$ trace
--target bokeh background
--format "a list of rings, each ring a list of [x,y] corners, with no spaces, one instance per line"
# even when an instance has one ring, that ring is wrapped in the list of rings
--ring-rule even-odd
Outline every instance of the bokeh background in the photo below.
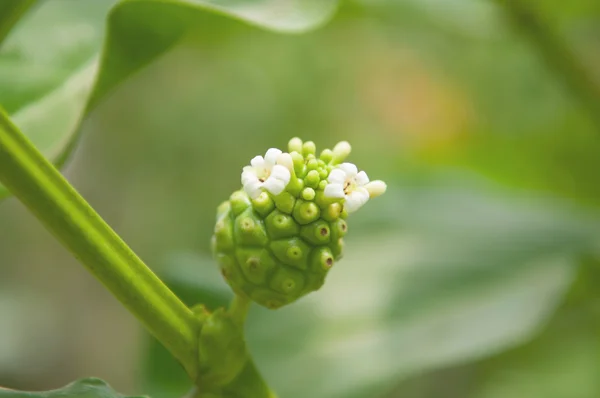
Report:
[[[283,398],[442,398],[596,398],[600,396],[600,264],[598,260],[600,177],[600,99],[592,95],[600,83],[600,4],[595,0],[553,1],[419,0],[345,0],[334,19],[316,31],[297,36],[277,35],[215,16],[165,56],[134,75],[104,100],[83,124],[82,138],[64,173],[127,243],[190,304],[202,301],[214,307],[228,301],[229,293],[210,257],[209,244],[216,206],[238,187],[241,167],[271,146],[282,147],[295,135],[315,142],[320,149],[348,139],[353,145],[352,161],[374,178],[387,180],[390,190],[350,218],[346,257],[333,269],[323,290],[277,312],[253,308],[248,325],[249,345],[265,376]],[[99,376],[123,393],[146,393],[155,398],[180,397],[189,387],[181,370],[104,288],[74,260],[13,197],[0,204],[0,385],[25,390],[54,389],[83,376]],[[102,41],[105,16],[111,0],[47,0],[27,19],[59,44],[17,74],[8,63],[0,64],[0,80],[18,76],[23,85],[63,73],[68,63],[85,60]],[[9,46],[0,49],[0,57],[14,57]],[[581,65],[581,70],[560,66],[562,62]],[[521,6],[533,12],[523,18]]]

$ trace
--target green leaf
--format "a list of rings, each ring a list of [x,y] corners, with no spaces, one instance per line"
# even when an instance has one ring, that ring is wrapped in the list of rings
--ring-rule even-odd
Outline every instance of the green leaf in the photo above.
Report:
[[[37,0],[4,0],[0,5],[0,44],[20,18]]]
[[[591,248],[598,221],[565,206],[542,198],[517,198],[496,188],[434,181],[424,186],[392,185],[376,206],[369,207],[349,220],[349,236],[345,257],[330,274],[324,288],[289,307],[274,312],[253,307],[248,319],[248,342],[258,366],[279,395],[285,397],[372,397],[384,392],[397,381],[419,372],[489,356],[531,339],[554,311],[571,284],[575,273],[574,257]],[[175,291],[184,292],[189,304],[204,299],[210,294],[214,304],[226,302],[227,290],[219,281],[215,265],[206,258],[171,259],[171,268],[166,278]],[[167,397],[175,391],[183,391],[185,387],[176,383],[177,369],[165,366],[164,357],[146,358],[150,370],[147,385],[156,397]],[[197,293],[191,295],[195,283]]]
[[[64,387],[56,390],[41,392],[26,392],[4,389],[0,387],[0,398],[144,398],[141,396],[127,396],[120,394],[115,391],[104,381],[96,378],[85,378],[71,383]]]
[[[13,121],[49,159],[58,165],[64,163],[75,143],[81,123],[94,107],[123,81],[168,51],[182,40],[198,35],[197,27],[216,23],[221,24],[232,18],[250,25],[277,32],[300,33],[324,23],[335,10],[338,0],[260,0],[250,1],[218,0],[211,1],[189,0],[123,0],[113,5],[114,0],[87,0],[74,3],[69,0],[46,1],[34,12],[17,25],[0,52],[0,103],[9,113]],[[107,29],[101,56],[104,21],[108,11]],[[0,197],[8,195],[6,189],[0,187]]]

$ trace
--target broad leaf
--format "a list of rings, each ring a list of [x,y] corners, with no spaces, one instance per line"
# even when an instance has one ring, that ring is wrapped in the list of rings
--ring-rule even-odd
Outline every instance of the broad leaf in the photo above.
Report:
[[[384,392],[395,382],[418,372],[489,356],[530,339],[553,312],[572,282],[576,255],[590,248],[596,227],[568,209],[542,199],[512,198],[493,189],[485,193],[463,187],[436,185],[390,190],[376,208],[364,211],[349,223],[350,231],[345,257],[332,272],[323,289],[284,309],[271,311],[254,308],[249,317],[249,345],[267,379],[282,397],[372,397]],[[172,259],[168,280],[190,303],[201,301],[214,305],[225,302],[228,295],[210,259],[179,257]],[[176,367],[170,367],[154,346],[149,362],[148,388],[157,397],[166,397],[185,390],[184,379],[178,379]]]
[[[43,152],[59,166],[63,163],[74,145],[81,121],[106,95],[124,80],[168,51],[183,39],[197,34],[195,27],[232,18],[262,28],[280,32],[299,33],[324,23],[335,9],[338,0],[262,0],[250,1],[218,0],[211,1],[189,0],[123,0],[113,5],[114,0],[89,0],[74,2],[67,0],[54,0],[45,2],[17,26],[0,49],[0,103],[11,115],[14,121]],[[100,52],[105,16],[107,20],[107,28],[102,56]],[[0,188],[0,197],[9,194],[4,188]]]
[[[120,394],[115,391],[105,382],[96,378],[86,378],[74,382],[60,389],[42,392],[28,392],[11,390],[0,388],[0,398],[144,398],[141,396],[127,396]]]

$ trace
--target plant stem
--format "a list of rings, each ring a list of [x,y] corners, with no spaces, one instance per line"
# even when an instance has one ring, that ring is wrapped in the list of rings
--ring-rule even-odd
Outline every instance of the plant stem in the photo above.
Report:
[[[276,396],[266,383],[258,370],[251,357],[247,361],[243,370],[240,374],[225,390],[224,396],[228,396],[233,393],[235,396],[251,398],[276,398]],[[246,318],[250,307],[251,301],[248,297],[235,294],[229,306],[228,312],[236,323],[238,327],[243,329],[245,324]]]
[[[237,323],[238,327],[243,328],[251,302],[249,298],[245,297],[235,294],[232,300],[228,311],[231,315],[235,322]]]
[[[12,28],[20,19],[38,0],[0,0],[0,44],[7,37]]]
[[[600,130],[600,83],[595,79],[590,70],[586,68],[577,55],[568,44],[554,28],[549,21],[545,20],[529,0],[495,0],[504,7],[507,14],[516,26],[536,44],[538,50],[550,67],[552,67],[564,84],[578,97],[594,122]]]
[[[76,191],[59,172],[10,121],[0,107],[0,180],[61,242],[84,266],[110,290],[112,294],[142,322],[145,326],[181,363],[192,378],[196,377],[198,364],[197,353],[199,323],[194,315],[135,254]]]

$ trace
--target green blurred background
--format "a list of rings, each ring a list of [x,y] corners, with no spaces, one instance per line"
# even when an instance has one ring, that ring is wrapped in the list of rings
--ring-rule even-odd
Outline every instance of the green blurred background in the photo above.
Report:
[[[65,171],[66,176],[134,250],[190,304],[202,301],[214,307],[228,301],[229,293],[210,258],[209,245],[216,206],[238,187],[241,167],[271,146],[283,148],[292,136],[315,141],[319,149],[345,139],[353,145],[352,161],[374,178],[387,180],[390,190],[351,218],[346,256],[331,273],[323,290],[277,312],[254,308],[248,320],[249,345],[263,373],[283,398],[395,398],[598,398],[600,394],[600,265],[598,258],[600,223],[600,125],[599,104],[555,69],[521,20],[515,21],[504,2],[477,0],[346,0],[333,20],[316,31],[297,36],[278,35],[213,16],[172,51],[122,84],[84,121],[82,138]],[[181,370],[112,296],[49,235],[14,197],[0,205],[0,386],[30,390],[57,388],[79,377],[99,376],[124,393],[146,393],[155,398],[180,397],[189,387]],[[25,69],[11,69],[9,62],[0,63],[0,81],[18,78],[23,91],[64,74],[69,65],[88,58],[101,42],[103,22],[111,0],[47,0],[27,18],[52,42],[65,44],[46,51]],[[589,85],[600,82],[600,4],[596,0],[524,0],[590,72]],[[29,55],[11,52],[10,40],[0,51],[3,60]]]

